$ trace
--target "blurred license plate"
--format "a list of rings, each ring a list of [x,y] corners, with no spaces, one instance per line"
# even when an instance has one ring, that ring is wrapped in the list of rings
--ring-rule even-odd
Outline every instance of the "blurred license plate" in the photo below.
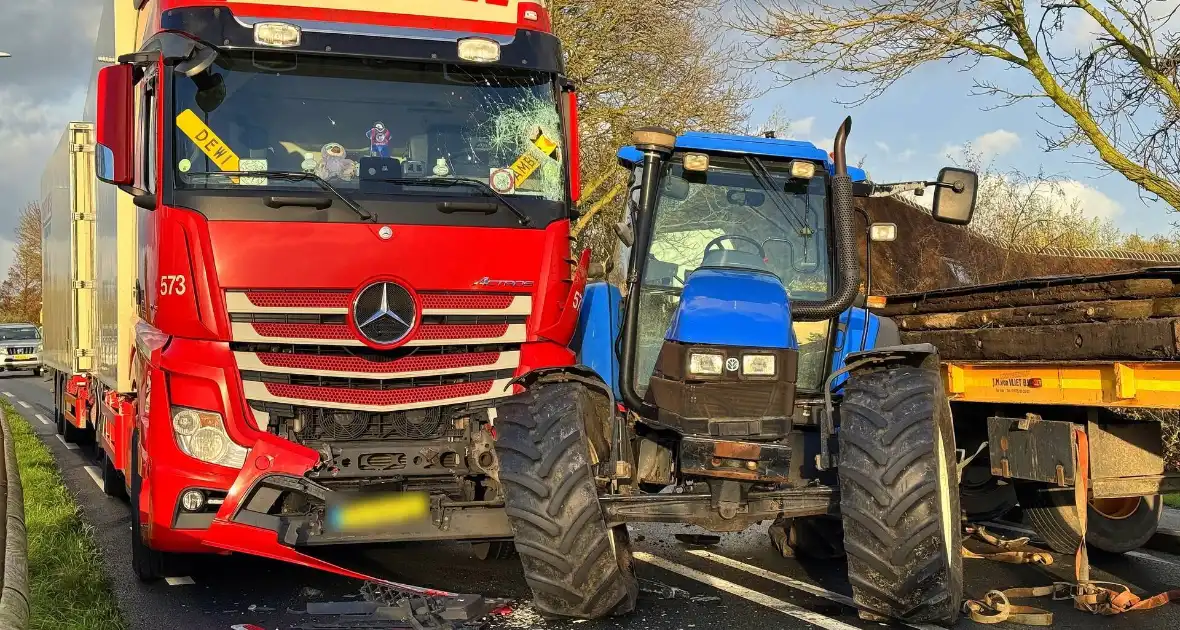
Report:
[[[16,355],[13,359],[17,361],[29,360],[33,358],[33,356],[31,355]]]
[[[430,500],[428,494],[417,492],[395,492],[376,495],[370,494],[359,496],[335,495],[327,507],[327,525],[331,531],[346,531],[369,530],[411,522],[426,520],[430,517]]]

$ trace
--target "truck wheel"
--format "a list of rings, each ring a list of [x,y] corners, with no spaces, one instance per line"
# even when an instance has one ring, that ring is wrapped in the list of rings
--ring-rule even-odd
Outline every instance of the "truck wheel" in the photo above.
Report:
[[[1091,501],[1087,512],[1088,528],[1086,539],[1090,547],[1107,553],[1122,554],[1142,547],[1155,533],[1162,515],[1163,503],[1158,495],[1149,497],[1135,497],[1124,499],[1100,499]],[[1020,504],[1034,530],[1054,552],[1072,555],[1076,550],[1081,539],[1073,488],[1047,488],[1038,484],[1020,483],[1016,487]]]
[[[515,549],[521,557],[525,578],[534,594],[536,608],[546,617],[595,619],[633,611],[639,590],[633,572],[629,539],[625,526],[609,528],[601,513],[589,454],[591,449],[582,422],[596,418],[591,391],[580,385],[564,383],[538,386],[505,402],[498,408],[496,447],[500,462],[499,477],[504,489],[506,509],[515,537]]]
[[[106,452],[100,440],[96,440],[96,451],[101,463],[101,477],[104,493],[109,496],[120,499],[125,499],[129,498],[123,476],[116,468],[112,460]]]
[[[167,566],[171,555],[151,548],[144,539],[140,514],[140,501],[142,482],[138,469],[138,436],[133,433],[131,446],[130,467],[131,482],[130,486],[131,520],[131,552],[133,569],[140,581],[151,582],[167,576]]]
[[[960,483],[961,506],[970,522],[980,522],[998,520],[1016,508],[1018,502],[1015,490],[1012,484],[1001,480],[991,474],[990,465],[986,460],[982,463],[977,460],[964,469]]]
[[[951,625],[959,615],[963,589],[962,538],[954,439],[949,407],[936,369],[900,366],[855,373],[846,381],[844,402],[840,408],[839,445],[839,472],[844,540],[854,601],[866,617],[881,615],[910,622],[925,622]]]
[[[492,542],[472,543],[472,550],[475,556],[481,560],[502,560],[511,558],[517,555],[514,544],[510,541],[490,541]]]

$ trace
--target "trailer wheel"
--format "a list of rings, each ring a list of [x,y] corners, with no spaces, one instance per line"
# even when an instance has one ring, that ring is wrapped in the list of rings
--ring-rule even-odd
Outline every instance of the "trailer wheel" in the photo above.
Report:
[[[844,540],[853,598],[865,617],[880,615],[912,622],[952,624],[959,615],[963,588],[961,549],[962,535],[954,441],[949,409],[937,370],[923,367],[900,366],[867,370],[849,375],[840,412],[839,440],[840,446],[839,472]]]
[[[521,559],[526,580],[534,594],[535,606],[545,617],[594,619],[632,612],[639,590],[633,572],[629,539],[625,526],[608,528],[600,509],[590,456],[590,447],[583,423],[596,417],[591,391],[581,385],[563,383],[540,385],[503,403],[498,409],[496,446],[508,517],[515,536],[515,548]]]
[[[131,481],[130,486],[131,520],[131,552],[133,569],[140,581],[151,582],[166,576],[171,555],[151,548],[144,539],[140,513],[140,502],[142,482],[138,468],[138,435],[133,433],[131,443],[130,468]]]
[[[1142,547],[1156,532],[1162,515],[1163,501],[1157,496],[1135,498],[1092,500],[1088,508],[1086,541],[1092,548],[1109,553],[1122,554]],[[1073,488],[1051,488],[1031,483],[1019,483],[1017,489],[1020,504],[1034,530],[1052,550],[1065,554],[1073,554],[1081,541]]]
[[[475,556],[480,560],[503,560],[511,558],[517,555],[514,544],[510,541],[489,541],[491,542],[475,543],[472,544],[472,550]]]
[[[120,499],[128,499],[129,497],[123,475],[116,468],[113,461],[106,452],[100,440],[96,439],[95,443],[96,447],[96,452],[101,464],[101,479],[104,493],[108,496]]]

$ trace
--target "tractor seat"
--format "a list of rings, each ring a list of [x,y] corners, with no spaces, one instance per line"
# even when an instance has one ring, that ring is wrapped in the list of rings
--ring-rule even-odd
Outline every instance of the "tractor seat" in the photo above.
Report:
[[[701,267],[714,267],[745,268],[766,271],[770,270],[763,258],[756,253],[744,251],[715,249],[704,254]]]

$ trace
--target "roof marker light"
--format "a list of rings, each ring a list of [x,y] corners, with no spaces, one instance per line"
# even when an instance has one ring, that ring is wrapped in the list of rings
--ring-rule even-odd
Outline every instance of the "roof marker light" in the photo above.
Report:
[[[267,46],[284,48],[297,47],[301,42],[301,28],[295,25],[282,22],[261,22],[254,25],[254,39],[256,44]]]
[[[458,54],[460,58],[468,61],[488,63],[495,62],[500,60],[500,44],[492,40],[481,38],[467,38],[459,40],[458,45]]]

